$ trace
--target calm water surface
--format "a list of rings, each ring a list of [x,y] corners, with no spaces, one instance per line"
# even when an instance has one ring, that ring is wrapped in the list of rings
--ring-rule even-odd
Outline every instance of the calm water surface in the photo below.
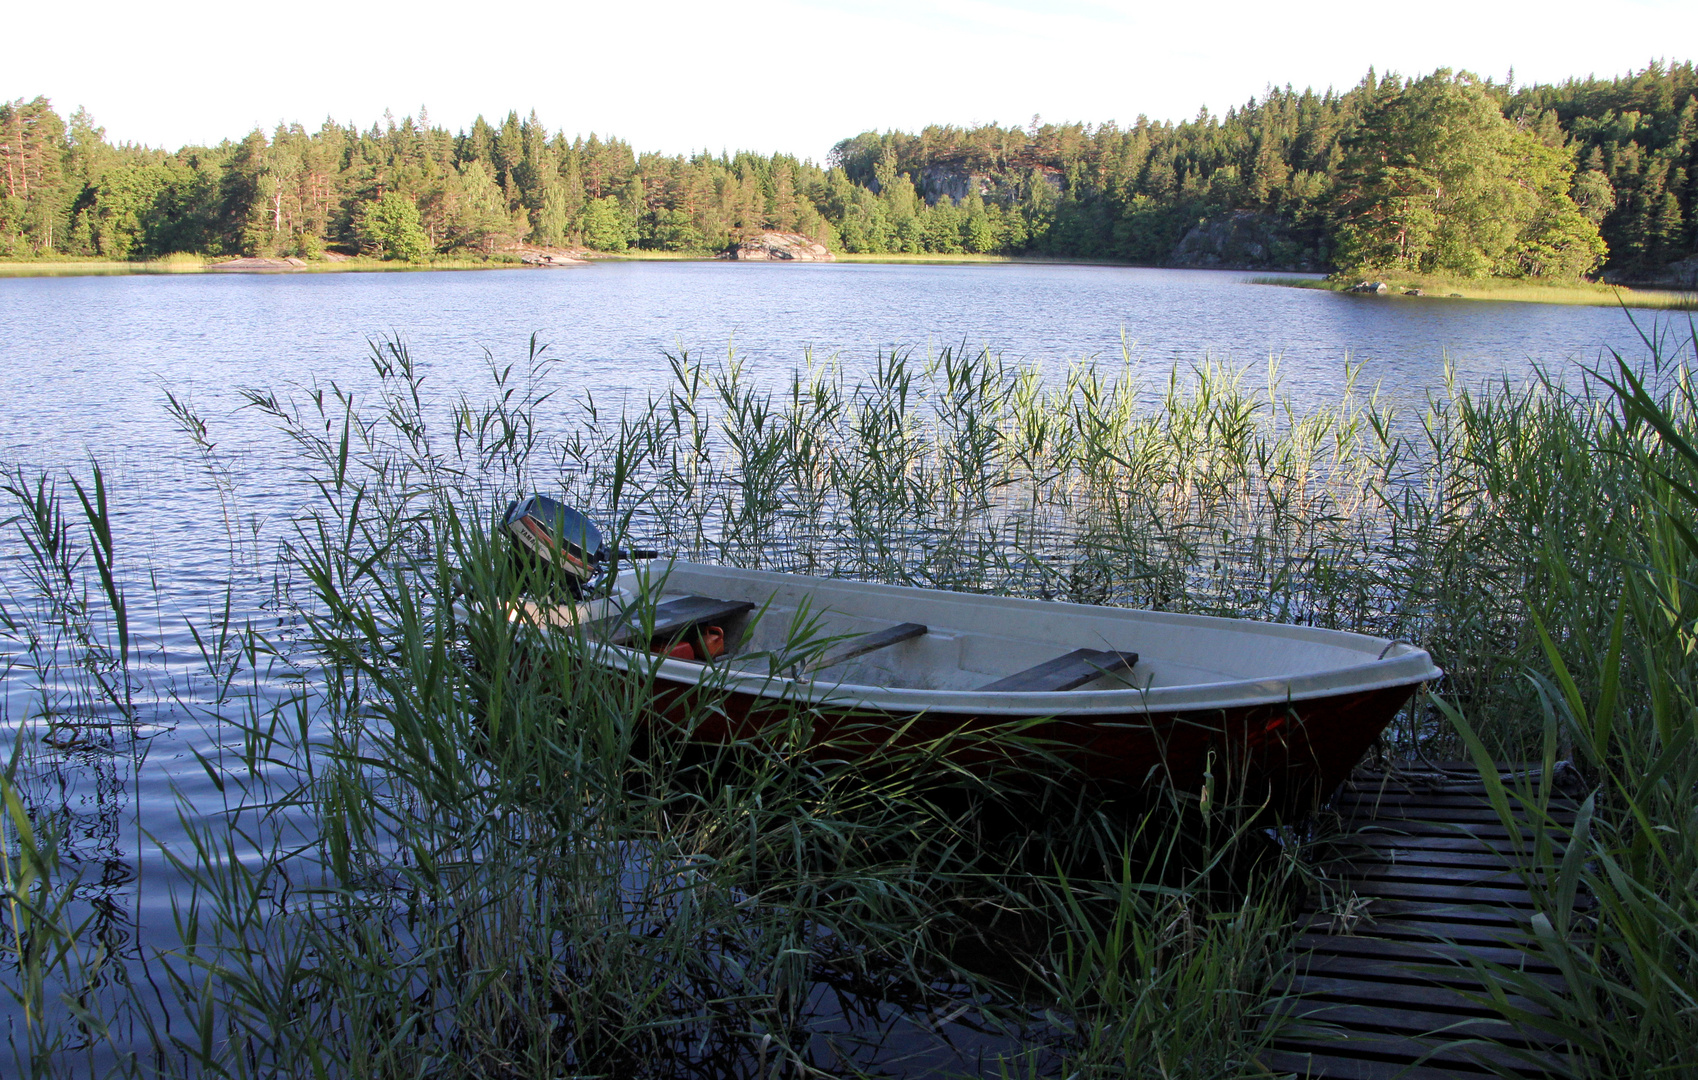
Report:
[[[0,279],[0,397],[13,405],[0,420],[0,455],[13,460],[62,460],[85,452],[148,459],[180,448],[158,408],[161,386],[194,390],[204,410],[235,406],[233,388],[330,379],[358,386],[367,376],[365,340],[392,333],[402,335],[441,386],[472,386],[484,375],[483,349],[502,360],[521,359],[533,331],[561,359],[564,384],[609,403],[657,390],[669,377],[664,353],[686,347],[699,355],[722,355],[733,346],[756,375],[780,382],[812,351],[817,359],[836,357],[850,373],[870,365],[881,348],[925,350],[963,342],[1057,370],[1082,359],[1120,363],[1124,342],[1136,367],[1158,381],[1174,366],[1215,358],[1262,373],[1277,358],[1284,386],[1299,400],[1330,400],[1351,361],[1392,400],[1414,404],[1442,381],[1447,361],[1466,382],[1529,367],[1595,361],[1606,346],[1638,352],[1638,337],[1619,309],[1452,300],[1374,298],[1251,284],[1245,274],[1127,268],[1011,265],[946,266],[611,263],[572,269],[379,274],[223,275]]]
[[[216,762],[232,737],[200,717],[210,692],[184,673],[199,662],[189,624],[209,625],[231,574],[215,493],[191,445],[162,408],[167,388],[192,400],[231,462],[243,506],[280,526],[298,499],[275,465],[288,452],[279,435],[240,403],[237,387],[372,386],[367,339],[401,335],[440,396],[487,387],[488,359],[523,362],[532,333],[550,346],[564,394],[549,406],[563,423],[586,394],[603,406],[639,402],[668,383],[667,351],[717,357],[734,348],[755,380],[779,387],[811,356],[841,364],[850,381],[891,348],[923,353],[963,342],[1060,373],[1076,362],[1129,363],[1156,390],[1174,366],[1220,359],[1262,381],[1275,359],[1283,388],[1301,405],[1335,401],[1349,364],[1360,364],[1359,385],[1410,411],[1443,382],[1448,363],[1463,382],[1524,377],[1535,363],[1570,373],[1614,348],[1635,357],[1646,350],[1619,309],[1441,300],[1408,301],[1254,285],[1243,274],[1094,267],[611,263],[566,270],[359,274],[0,278],[0,466],[86,474],[89,460],[102,461],[115,483],[117,551],[132,588],[148,661],[137,673],[146,707],[136,737],[29,746],[30,755],[53,783],[31,789],[38,812],[61,815],[89,902],[114,949],[134,961],[176,943],[169,908],[174,876],[159,846],[185,843],[178,812],[217,815],[224,800],[194,752]],[[22,723],[62,689],[22,665],[0,669],[0,752],[9,753]],[[236,618],[276,628],[278,616],[252,582],[236,582]],[[13,528],[0,540],[5,606],[19,611],[20,546]],[[23,658],[22,635],[0,633],[0,664]],[[261,693],[285,691],[261,677]]]

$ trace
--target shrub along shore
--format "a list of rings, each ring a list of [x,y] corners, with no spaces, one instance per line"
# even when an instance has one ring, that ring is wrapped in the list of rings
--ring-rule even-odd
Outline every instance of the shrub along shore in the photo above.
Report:
[[[1256,278],[1255,283],[1348,293],[1364,285],[1385,284],[1386,292],[1373,295],[1390,299],[1454,299],[1636,308],[1650,310],[1698,310],[1698,292],[1635,288],[1590,281],[1552,281],[1521,279],[1477,279],[1427,275],[1392,274],[1364,277],[1349,275],[1326,278],[1268,276]]]
[[[1647,1075],[1688,1053],[1698,1035],[1698,818],[1698,396],[1676,355],[1609,367],[1584,380],[1449,388],[1420,416],[1397,417],[1352,387],[1327,406],[1301,410],[1215,366],[1180,371],[1155,395],[1101,364],[1054,382],[980,352],[885,356],[864,381],[809,368],[783,387],[749,385],[737,366],[677,357],[669,391],[620,414],[584,407],[559,435],[542,435],[550,365],[544,354],[494,369],[487,401],[436,401],[403,344],[376,347],[377,393],[244,391],[282,429],[305,503],[282,536],[268,535],[232,481],[216,423],[175,397],[168,404],[225,505],[232,605],[195,625],[203,671],[176,670],[172,685],[212,688],[183,698],[149,688],[143,648],[153,577],[113,540],[112,517],[127,496],[94,468],[70,477],[7,471],[18,558],[5,563],[7,642],[23,706],[6,775],[0,948],[17,971],[10,1036],[19,1076],[95,1071],[208,1075],[695,1076],[978,1070],[939,1039],[968,1040],[1008,1075],[1252,1076],[1292,921],[1326,834],[1315,822],[1263,829],[1253,791],[1207,801],[1167,791],[1133,814],[1077,802],[1064,772],[964,778],[894,748],[876,771],[798,753],[810,715],[708,761],[642,725],[650,707],[641,679],[614,679],[573,662],[574,640],[506,616],[531,581],[491,525],[514,492],[560,492],[626,542],[740,566],[1337,627],[1418,642],[1447,672],[1384,736],[1382,753],[1574,761],[1591,790],[1574,841],[1529,878],[1550,930],[1534,945],[1569,976],[1566,998],[1497,967],[1506,1015],[1525,997],[1546,1007],[1530,1021],[1570,1047],[1584,1076]],[[63,781],[94,748],[122,762],[173,702],[221,736],[220,813],[185,804],[174,947],[142,960],[109,947],[64,833]],[[236,585],[269,565],[282,626],[241,616]],[[1575,888],[1599,900],[1581,926],[1570,910]],[[265,692],[267,670],[293,689]]]

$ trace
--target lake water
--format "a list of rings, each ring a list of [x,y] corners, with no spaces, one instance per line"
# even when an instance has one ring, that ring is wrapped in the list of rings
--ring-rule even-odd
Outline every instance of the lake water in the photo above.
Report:
[[[366,339],[399,333],[441,388],[481,383],[486,349],[500,361],[523,359],[532,332],[560,358],[562,385],[607,403],[640,396],[666,382],[666,351],[715,356],[735,348],[755,376],[781,382],[810,349],[816,359],[838,358],[850,373],[871,365],[880,349],[925,350],[964,343],[1057,370],[1080,360],[1121,364],[1123,343],[1136,367],[1158,384],[1172,367],[1214,358],[1261,375],[1276,358],[1284,387],[1298,402],[1331,400],[1350,362],[1391,401],[1414,405],[1442,381],[1447,362],[1467,384],[1505,372],[1519,377],[1533,361],[1555,367],[1596,362],[1605,348],[1642,353],[1636,331],[1619,309],[1450,300],[1366,297],[1252,284],[1247,274],[1080,266],[679,263],[599,263],[573,269],[407,273],[152,276],[0,279],[0,398],[10,405],[0,423],[0,460],[66,461],[86,454],[151,462],[182,448],[160,409],[161,387],[193,392],[203,412],[226,415],[239,404],[234,388],[334,380],[355,388],[367,381]]]
[[[1276,360],[1282,387],[1301,406],[1335,400],[1350,364],[1361,365],[1357,383],[1410,413],[1444,380],[1447,366],[1467,385],[1502,376],[1520,380],[1536,365],[1571,373],[1616,349],[1633,358],[1646,351],[1632,322],[1619,309],[1355,296],[1252,284],[1245,274],[1096,267],[607,263],[572,269],[433,273],[0,278],[0,464],[7,470],[71,470],[86,478],[90,459],[102,462],[114,484],[116,545],[129,581],[147,583],[140,699],[149,702],[132,734],[31,746],[34,810],[66,823],[68,852],[84,879],[80,894],[115,952],[143,971],[150,950],[175,945],[169,896],[176,877],[158,846],[185,842],[177,811],[217,813],[225,799],[200,759],[215,760],[230,736],[196,718],[211,691],[181,676],[182,658],[198,655],[188,624],[205,625],[231,576],[216,496],[194,449],[163,408],[167,389],[192,400],[232,467],[231,480],[246,510],[281,523],[296,498],[275,465],[287,448],[257,413],[242,410],[238,387],[372,386],[367,340],[395,334],[406,340],[439,396],[487,386],[488,359],[524,362],[532,333],[559,359],[557,413],[563,423],[586,394],[604,406],[639,402],[668,382],[667,352],[742,356],[753,379],[780,388],[805,360],[840,363],[851,381],[888,349],[925,352],[965,343],[1059,374],[1073,363],[1129,364],[1155,389],[1174,367],[1218,359],[1261,381]],[[0,685],[0,752],[9,754],[22,722],[63,689],[16,665]],[[12,527],[0,541],[6,610],[29,614],[20,600],[21,546]],[[238,581],[236,621],[276,622],[277,612]],[[23,658],[23,633],[0,632],[0,663]]]

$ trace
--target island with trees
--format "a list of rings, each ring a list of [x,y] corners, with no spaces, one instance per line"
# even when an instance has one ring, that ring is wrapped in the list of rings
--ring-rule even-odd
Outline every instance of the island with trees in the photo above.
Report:
[[[1574,280],[1589,277],[1692,288],[1698,280],[1698,78],[1692,63],[1655,63],[1624,77],[1522,86],[1444,69],[1416,78],[1369,75],[1345,93],[1275,88],[1220,117],[1205,110],[1184,123],[990,125],[863,133],[840,141],[823,165],[786,154],[642,154],[618,138],[551,133],[533,113],[450,133],[421,113],[363,128],[327,121],[314,132],[294,123],[232,141],[171,151],[112,141],[83,109],[64,119],[44,97],[0,103],[0,259],[155,260],[183,253],[316,260],[353,256],[404,263],[513,261],[519,249],[721,254],[773,232],[797,234],[841,254],[1032,256],[1156,265],[1322,270],[1339,276],[1403,272],[1463,278]]]

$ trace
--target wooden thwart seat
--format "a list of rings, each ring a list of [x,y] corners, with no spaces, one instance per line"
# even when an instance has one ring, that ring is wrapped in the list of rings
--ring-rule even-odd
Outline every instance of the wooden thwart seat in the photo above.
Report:
[[[652,627],[645,628],[648,638],[671,638],[680,636],[699,626],[726,621],[752,610],[755,606],[751,601],[728,601],[702,596],[688,596],[659,604],[655,607]],[[631,619],[622,623],[612,634],[610,640],[615,644],[623,645],[646,633],[642,620]]]
[[[1108,674],[1113,674],[1132,668],[1138,661],[1138,653],[1081,648],[979,688],[980,691],[1001,692],[1053,692],[1070,690]]]
[[[804,666],[803,673],[810,673],[844,663],[854,658],[927,634],[927,626],[916,623],[901,623],[884,629],[860,635],[832,646]]]

